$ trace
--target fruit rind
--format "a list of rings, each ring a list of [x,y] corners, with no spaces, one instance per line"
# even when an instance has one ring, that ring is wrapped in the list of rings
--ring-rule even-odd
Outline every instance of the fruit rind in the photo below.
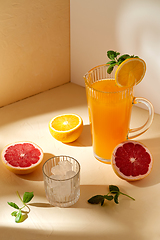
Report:
[[[2,151],[1,154],[1,158],[2,162],[7,169],[15,174],[19,174],[21,175],[28,174],[34,171],[37,167],[38,166],[40,165],[43,160],[43,155],[44,157],[43,151],[38,145],[30,141],[20,141],[12,143],[11,143],[5,146]],[[8,148],[8,147],[13,146],[17,144],[25,144],[23,143],[27,143],[31,144],[41,152],[40,158],[39,159],[37,163],[35,164],[33,164],[29,167],[22,168],[20,167],[15,167],[11,165],[6,161],[4,157],[5,153]]]
[[[129,181],[135,181],[140,180],[148,176],[150,173],[152,169],[153,165],[153,159],[152,155],[147,147],[141,143],[137,141],[128,140],[130,141],[125,141],[117,145],[113,151],[111,159],[111,164],[113,169],[117,176],[121,178],[122,179]],[[150,162],[148,170],[146,174],[135,176],[127,176],[122,173],[116,165],[115,160],[115,154],[118,148],[122,146],[126,143],[130,143],[129,142],[136,144],[138,144],[142,146],[150,156],[151,160],[151,162]]]

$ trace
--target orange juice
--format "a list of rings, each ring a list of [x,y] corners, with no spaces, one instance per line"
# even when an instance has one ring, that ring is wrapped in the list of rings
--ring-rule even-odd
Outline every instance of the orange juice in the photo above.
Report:
[[[129,131],[129,127],[131,114],[133,95],[133,88],[121,88],[117,86],[114,79],[102,79],[104,80],[99,80],[95,82],[90,85],[86,85],[89,115],[90,121],[92,140],[94,154],[97,159],[104,161],[106,158],[106,162],[109,162],[111,158],[111,154],[116,145],[121,142],[127,139],[127,135]]]
[[[107,163],[111,163],[111,155],[116,145],[123,141],[139,136],[148,130],[152,123],[154,115],[154,110],[153,106],[147,99],[140,97],[134,97],[133,94],[134,86],[126,84],[127,87],[117,87],[115,80],[115,76],[117,82],[117,71],[120,66],[114,66],[113,71],[108,71],[109,64],[103,64],[93,68],[87,72],[84,76],[88,105],[89,116],[91,129],[93,150],[95,157],[102,162]],[[141,126],[137,128],[129,129],[130,122],[132,105],[142,103],[147,107],[148,111],[148,117],[146,122]],[[126,76],[135,75],[135,82],[137,81],[136,75],[130,73],[134,73],[134,69],[130,69],[130,65],[126,64],[124,69],[118,72],[122,74],[120,78],[123,83],[123,76],[126,82]]]

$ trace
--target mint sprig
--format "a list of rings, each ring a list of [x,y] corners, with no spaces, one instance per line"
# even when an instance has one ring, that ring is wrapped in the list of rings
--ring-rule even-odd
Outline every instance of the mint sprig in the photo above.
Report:
[[[114,200],[114,201],[117,205],[119,202],[119,197],[120,195],[124,195],[128,197],[133,200],[135,200],[134,198],[120,191],[120,190],[117,186],[113,185],[109,185],[109,191],[107,195],[96,195],[92,197],[88,200],[88,203],[95,204],[99,204],[100,202],[101,206],[103,205],[105,200],[112,201],[110,200]]]
[[[30,208],[27,205],[27,203],[31,201],[31,200],[34,196],[33,192],[25,192],[23,196],[23,201],[22,198],[20,196],[18,191],[17,190],[17,194],[19,198],[23,204],[24,205],[20,208],[16,203],[12,202],[7,202],[10,206],[18,210],[16,211],[14,211],[10,214],[15,217],[15,222],[17,223],[21,222],[23,214],[23,213],[22,209],[26,207],[28,208],[28,211],[24,213],[27,214],[30,212]]]
[[[107,57],[112,61],[110,61],[105,64],[109,64],[109,66],[107,70],[107,73],[110,74],[113,70],[115,65],[119,65],[118,66],[125,60],[131,58],[138,58],[138,56],[131,55],[127,54],[121,55],[123,56],[117,57],[121,54],[120,53],[112,50],[108,50],[110,51],[107,51]]]

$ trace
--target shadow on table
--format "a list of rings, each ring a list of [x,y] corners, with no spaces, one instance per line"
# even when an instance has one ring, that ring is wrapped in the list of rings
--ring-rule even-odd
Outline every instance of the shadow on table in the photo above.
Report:
[[[131,182],[129,183],[135,185],[138,187],[146,187],[158,184],[159,182],[160,184],[160,176],[159,172],[160,166],[160,162],[159,158],[160,154],[160,138],[154,138],[150,139],[146,139],[138,140],[139,141],[145,145],[150,151],[153,157],[153,167],[151,172],[150,175],[139,181]],[[19,177],[27,180],[36,181],[43,181],[43,178],[42,167],[45,161],[46,161],[50,158],[55,156],[54,155],[50,153],[44,153],[44,158],[42,162],[35,171],[30,174],[24,175],[16,175],[19,176]],[[84,139],[86,134],[82,134],[82,138],[80,135],[80,141],[78,141],[78,140],[73,143],[70,143],[71,146],[75,146],[79,145],[80,146],[79,142],[84,141],[85,144],[83,144],[83,146],[86,145],[87,146],[91,143],[89,143],[91,140],[89,132],[90,131],[89,126],[90,125],[86,125],[86,127],[88,134],[88,138],[87,138],[85,143]]]
[[[31,206],[43,208],[51,208],[55,206],[53,206],[49,203],[42,203],[36,202],[38,203],[30,203],[27,205]]]
[[[83,130],[79,138],[75,141],[71,143],[65,144],[67,145],[75,147],[84,147],[91,146],[92,144],[91,140],[90,127],[89,125],[84,125]],[[36,181],[43,181],[43,177],[42,168],[43,164],[50,158],[54,157],[54,155],[50,153],[44,153],[44,157],[42,162],[35,171],[29,174],[25,175],[18,175],[19,177],[27,180]]]
[[[142,143],[149,149],[153,157],[154,162],[153,163],[153,167],[151,172],[150,175],[140,181],[130,182],[129,183],[138,187],[146,187],[158,184],[160,183],[160,173],[159,175],[160,169],[160,162],[159,158],[160,154],[160,138],[154,138],[152,139],[146,139],[138,140]],[[37,170],[30,174],[26,175],[19,175],[19,177],[27,180],[36,181],[43,181],[43,178],[42,167],[45,161],[54,156],[53,154],[48,153],[44,153],[44,158],[41,164],[40,165],[37,169]],[[75,140],[75,143],[71,143],[74,144],[77,142]],[[89,142],[89,137],[88,140]]]
[[[69,207],[68,208],[93,208],[93,205],[88,203],[88,201],[87,200],[94,195],[100,194],[104,195],[105,194],[109,191],[107,185],[81,185],[80,188],[80,197],[77,203],[76,202],[73,206]],[[28,204],[29,206],[33,206],[39,208],[54,208],[56,207],[48,203],[33,202]],[[63,209],[67,209],[67,208],[63,208]]]
[[[75,147],[85,147],[92,146],[91,135],[90,129],[90,125],[83,125],[83,129],[81,134],[77,140],[71,143],[67,143],[67,145]]]

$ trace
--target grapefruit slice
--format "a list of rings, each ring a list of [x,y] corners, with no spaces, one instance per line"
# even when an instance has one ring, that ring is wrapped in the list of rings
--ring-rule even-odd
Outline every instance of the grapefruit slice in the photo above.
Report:
[[[15,143],[12,143],[6,146],[2,151],[1,156],[3,164],[7,167],[7,169],[16,174],[26,174],[30,173],[36,169],[38,165],[42,162],[43,158],[43,152],[41,148],[37,145],[35,143],[29,142],[19,142]]]
[[[49,125],[49,130],[52,136],[59,141],[64,142],[62,143],[67,143],[75,141],[80,135],[82,131],[83,127],[83,121],[81,117],[79,115],[75,114],[71,113],[73,114],[64,114],[56,116],[50,120]]]
[[[151,154],[147,148],[141,143],[136,141],[130,141],[132,140],[123,142],[116,146],[112,154],[112,156],[111,163],[114,171],[119,177],[128,181],[134,181],[142,179],[149,175],[152,169],[153,163],[153,159]]]

